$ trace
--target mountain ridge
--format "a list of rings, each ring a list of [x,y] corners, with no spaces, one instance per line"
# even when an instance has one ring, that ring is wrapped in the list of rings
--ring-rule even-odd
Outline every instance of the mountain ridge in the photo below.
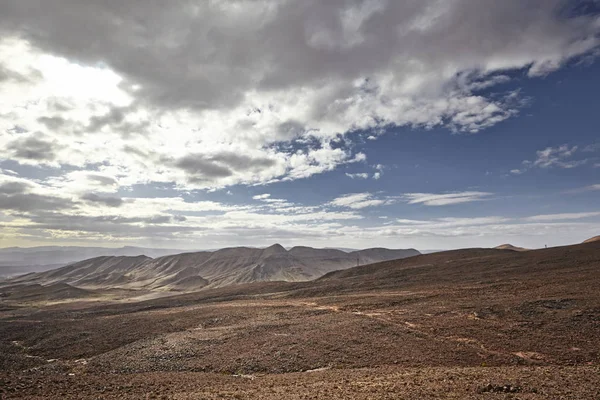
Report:
[[[184,291],[214,288],[243,283],[278,281],[300,282],[318,278],[332,271],[350,268],[357,265],[421,255],[416,249],[396,249],[374,248],[356,251],[349,253],[333,249],[319,249],[303,246],[297,246],[287,250],[278,243],[266,248],[234,247],[213,251],[193,252],[170,255],[153,258],[142,255],[136,256],[100,256],[76,262],[60,268],[9,279],[10,283],[49,284],[61,283],[88,289],[111,288],[161,290],[166,291]]]

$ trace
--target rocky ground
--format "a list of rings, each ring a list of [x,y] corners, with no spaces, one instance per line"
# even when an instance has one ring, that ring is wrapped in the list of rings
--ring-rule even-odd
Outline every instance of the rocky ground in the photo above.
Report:
[[[5,376],[0,378],[0,398],[45,399],[49,398],[72,399],[88,398],[117,399],[344,399],[567,399],[600,399],[599,375],[600,368],[591,366],[572,367],[473,367],[467,368],[449,367],[434,367],[412,368],[388,367],[357,369],[338,369],[299,373],[279,374],[238,375],[188,372],[175,373],[171,372],[128,374],[47,375],[23,374],[16,376]]]
[[[66,301],[50,304],[3,300],[0,304],[0,398],[52,398],[295,399],[502,398],[525,399],[600,399],[600,243],[528,252],[493,250],[470,250],[429,255],[336,273],[310,283],[271,283],[243,285],[145,301]]]

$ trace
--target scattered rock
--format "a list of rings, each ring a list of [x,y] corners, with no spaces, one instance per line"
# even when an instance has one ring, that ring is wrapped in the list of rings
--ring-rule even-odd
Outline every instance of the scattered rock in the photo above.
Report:
[[[502,385],[495,385],[490,383],[478,389],[479,394],[480,393],[517,393],[522,391],[521,387],[508,384]]]

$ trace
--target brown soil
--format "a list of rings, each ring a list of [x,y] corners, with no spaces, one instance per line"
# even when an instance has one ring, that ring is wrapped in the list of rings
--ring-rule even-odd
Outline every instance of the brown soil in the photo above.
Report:
[[[596,236],[588,239],[583,242],[583,243],[587,243],[598,242],[600,241],[600,235],[598,236]]]
[[[80,302],[45,305],[4,300],[0,304],[0,398],[66,398],[281,399],[326,398],[330,399],[441,398],[600,399],[600,242],[582,245],[523,252],[487,249],[474,249],[432,254],[334,272],[312,283],[269,283],[241,285],[140,302]]]

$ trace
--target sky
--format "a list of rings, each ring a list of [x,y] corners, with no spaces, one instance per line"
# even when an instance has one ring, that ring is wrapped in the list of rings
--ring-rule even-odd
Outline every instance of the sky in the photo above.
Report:
[[[494,246],[505,243],[532,248],[577,243],[600,233],[600,0],[332,0],[124,1],[21,0],[0,2],[0,247],[53,245],[136,246],[190,249],[270,245],[362,248],[373,247],[436,249]]]

